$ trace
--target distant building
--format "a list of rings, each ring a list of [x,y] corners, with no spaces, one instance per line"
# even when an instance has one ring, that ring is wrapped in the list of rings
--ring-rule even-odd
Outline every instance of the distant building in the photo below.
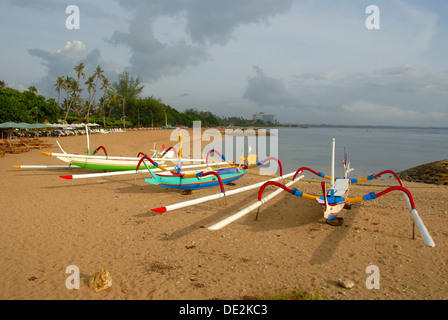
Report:
[[[262,122],[269,123],[267,122],[275,123],[276,121],[276,117],[273,115],[263,115],[262,120],[264,121]]]
[[[273,115],[267,115],[262,112],[255,114],[253,114],[253,119],[254,123],[260,120],[264,123],[266,123],[270,122],[275,123],[276,121],[276,117]]]
[[[263,122],[263,117],[264,113],[263,112],[259,112],[261,113],[255,114],[253,116],[253,121],[256,122],[258,120],[262,120]]]

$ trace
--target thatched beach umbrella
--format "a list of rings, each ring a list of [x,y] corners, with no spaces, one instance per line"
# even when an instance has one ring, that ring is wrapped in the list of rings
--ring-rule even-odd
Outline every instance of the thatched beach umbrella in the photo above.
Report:
[[[23,125],[13,122],[5,122],[0,124],[0,129],[7,129],[9,137],[11,136],[11,133],[12,129],[21,128],[23,128]],[[3,138],[3,130],[2,132],[2,140]]]
[[[32,129],[45,128],[50,126],[45,124],[35,123],[31,124],[22,122],[20,123],[10,122],[0,123],[0,129],[7,129],[10,137],[11,137],[11,133],[12,129]],[[3,139],[3,135],[2,133],[2,137]]]

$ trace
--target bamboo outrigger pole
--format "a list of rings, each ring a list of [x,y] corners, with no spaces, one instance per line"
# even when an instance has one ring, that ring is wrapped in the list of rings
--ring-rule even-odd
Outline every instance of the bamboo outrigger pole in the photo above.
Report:
[[[201,203],[217,199],[224,197],[224,194],[220,193],[219,194],[215,194],[196,199],[191,200],[153,209],[150,210],[158,213],[162,213],[179,209]],[[251,190],[259,187],[263,185],[266,181],[265,181],[236,189],[228,191],[226,191],[226,196],[232,195]],[[295,173],[289,173],[289,174],[282,176],[274,178],[268,181],[277,181],[290,177],[292,177]]]
[[[86,174],[68,175],[64,175],[60,176],[60,178],[67,179],[79,179],[94,178],[112,176],[124,175],[133,174],[144,173],[148,173],[148,169],[144,169],[142,170],[136,170],[116,171],[112,172],[90,173]],[[196,165],[191,165],[183,167],[186,169],[191,168],[197,168],[206,167],[206,165],[204,164],[200,164]],[[155,168],[157,169],[152,169],[153,172],[158,172],[163,171],[160,169]],[[222,162],[218,163],[214,163],[214,165],[221,165],[226,164],[225,162]],[[172,170],[176,167],[169,167],[165,169]]]
[[[283,191],[283,189],[279,189],[242,210],[227,218],[209,227],[208,230],[212,230],[213,231],[218,230],[237,220],[246,215],[255,209],[259,208],[259,207],[279,194]],[[286,184],[287,187],[291,186],[296,182],[302,179],[304,177],[303,175],[298,177],[290,182]]]

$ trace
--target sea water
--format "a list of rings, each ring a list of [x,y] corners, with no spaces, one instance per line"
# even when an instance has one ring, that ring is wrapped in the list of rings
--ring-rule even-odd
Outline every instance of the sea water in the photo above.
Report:
[[[442,160],[448,158],[448,128],[396,128],[328,127],[322,126],[320,127],[294,128],[279,128],[270,130],[272,136],[266,136],[266,156],[277,156],[269,152],[277,149],[270,146],[278,142],[278,157],[282,164],[284,173],[294,172],[301,167],[308,167],[316,171],[331,175],[332,138],[336,140],[335,161],[335,176],[343,176],[343,154],[347,153],[347,159],[354,170],[349,176],[359,178],[386,170],[401,171],[426,163]],[[253,137],[249,139],[246,137],[245,147],[246,153],[249,145],[249,141],[253,141]],[[235,140],[236,136],[226,136],[226,140]],[[257,146],[251,145],[252,154],[256,152]],[[239,162],[239,157],[235,151],[235,160]],[[257,143],[260,149],[259,141]]]
[[[448,158],[448,129],[416,128],[389,128],[321,127],[312,127],[301,129],[278,129],[279,155],[286,172],[297,170],[301,166],[308,166],[316,171],[320,171],[330,175],[331,169],[332,138],[336,139],[335,165],[336,174],[340,176],[343,172],[343,165],[344,153],[348,154],[347,159],[354,170],[349,176],[354,177],[360,177],[381,172],[385,170],[402,171],[426,163],[442,160]]]

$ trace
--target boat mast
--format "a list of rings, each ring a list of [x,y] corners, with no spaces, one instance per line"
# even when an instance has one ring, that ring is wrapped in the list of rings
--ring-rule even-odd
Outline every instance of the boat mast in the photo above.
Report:
[[[85,126],[87,141],[87,155],[90,155],[90,145],[89,136],[88,127],[86,123]]]
[[[335,176],[335,138],[333,138],[332,141],[332,151],[331,168],[331,190],[335,189],[334,188]]]

